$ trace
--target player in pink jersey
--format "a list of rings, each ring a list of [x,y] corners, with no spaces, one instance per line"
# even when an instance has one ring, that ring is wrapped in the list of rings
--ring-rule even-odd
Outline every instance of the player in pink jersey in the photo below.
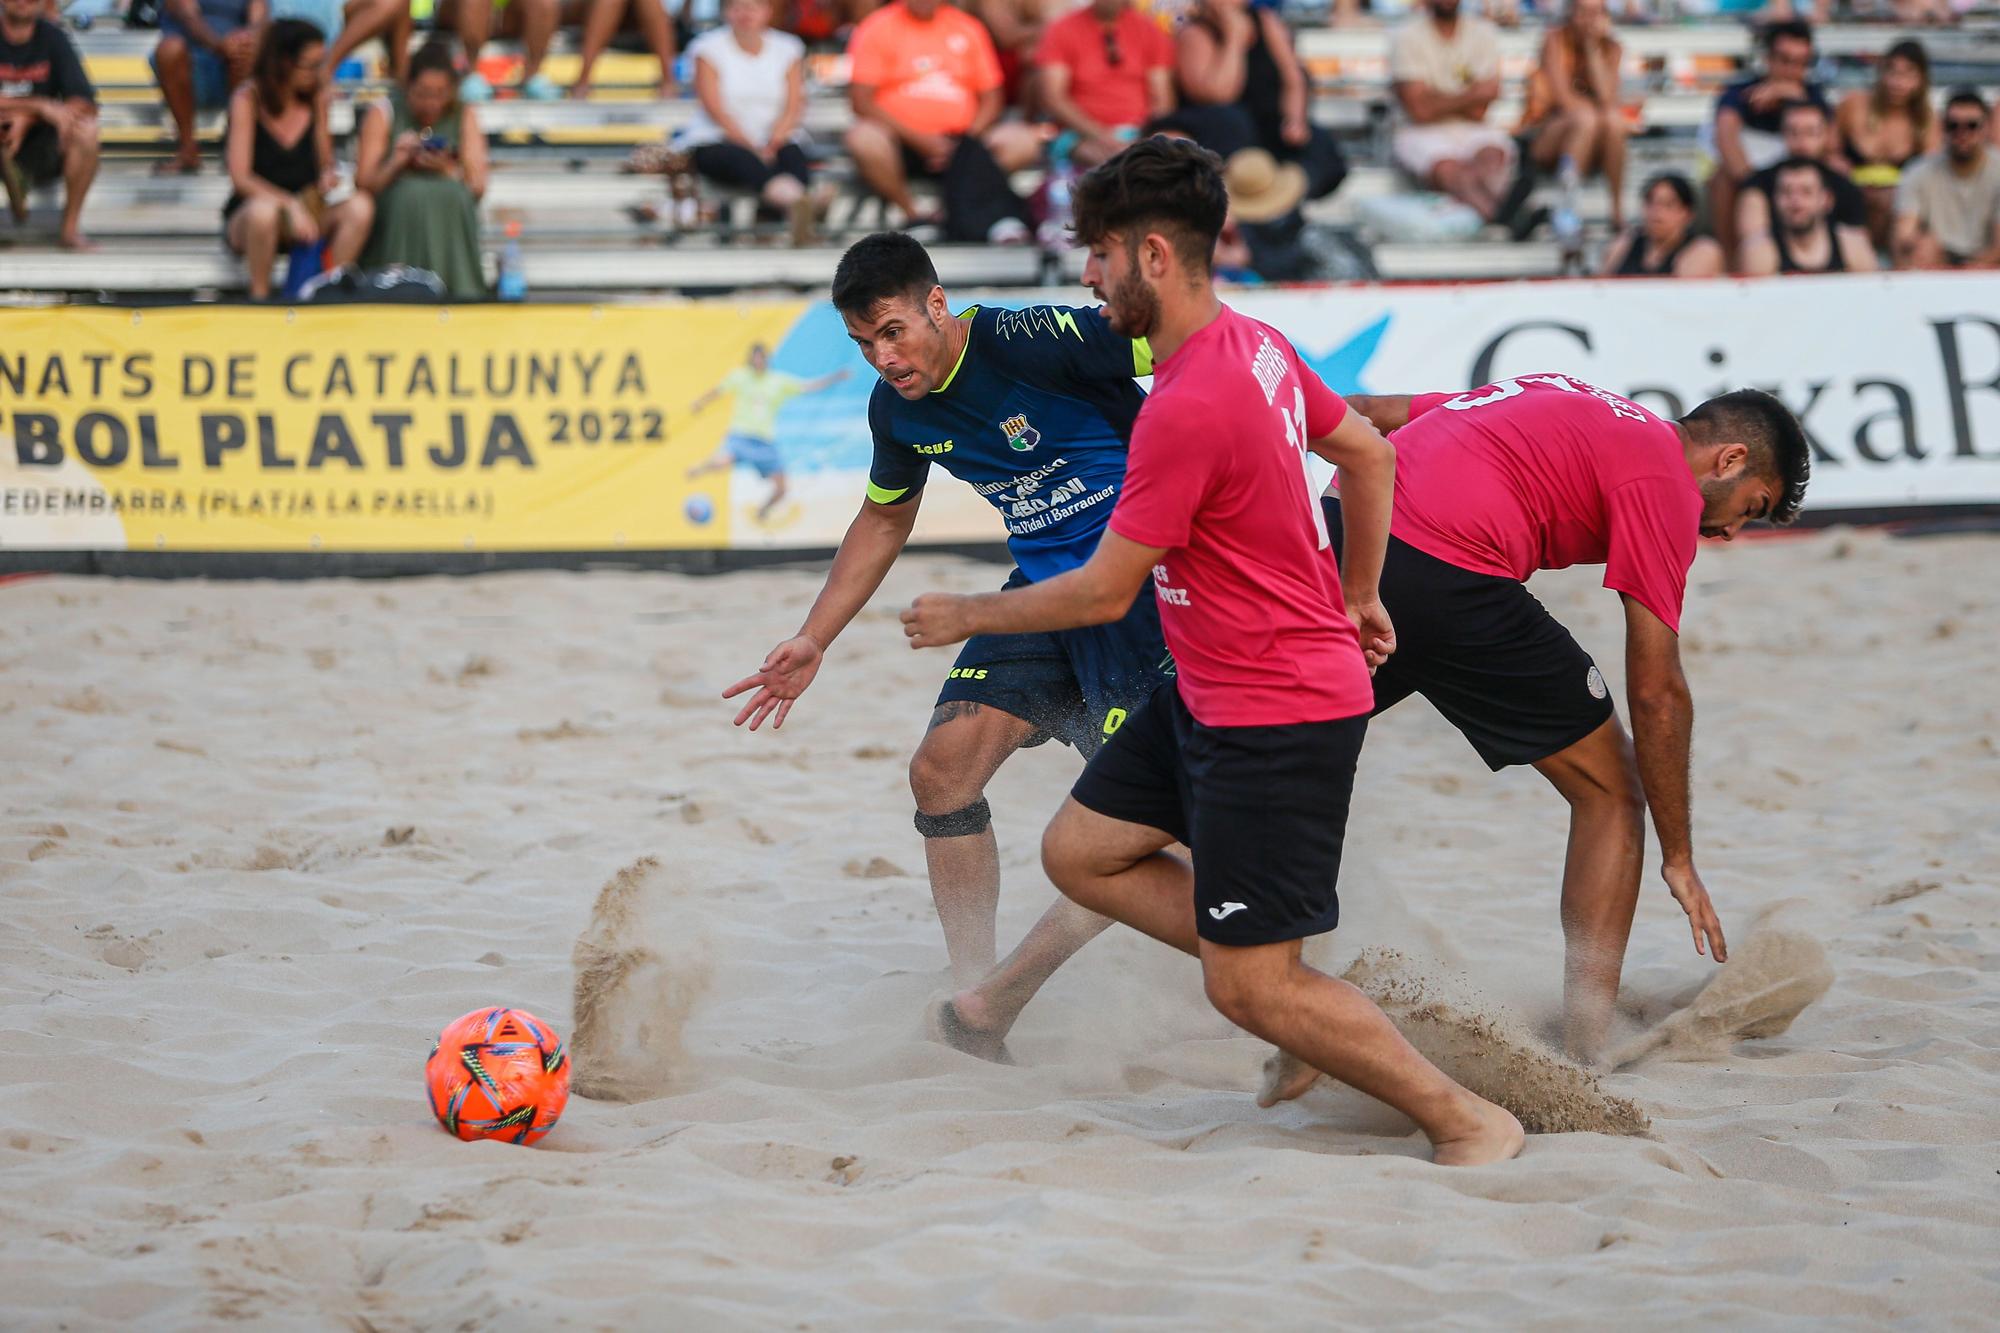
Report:
[[[1694,860],[1690,813],[1689,749],[1694,709],[1677,650],[1683,595],[1699,536],[1729,539],[1748,521],[1789,523],[1803,500],[1811,460],[1803,429],[1777,398],[1745,389],[1708,400],[1677,423],[1571,375],[1529,374],[1459,394],[1353,398],[1352,405],[1394,436],[1399,459],[1394,520],[1380,588],[1399,631],[1397,652],[1373,679],[1377,714],[1420,692],[1463,733],[1492,769],[1531,763],[1568,800],[1572,814],[1560,904],[1568,952],[1565,973],[1566,1044],[1578,1057],[1594,1057],[1607,1033],[1639,893],[1648,806],[1661,844],[1663,878],[1688,917],[1696,949],[1724,961],[1726,939]],[[1637,744],[1620,724],[1603,677],[1587,653],[1522,584],[1537,570],[1598,563],[1625,605],[1628,698]],[[1294,1095],[1312,1082],[1311,1071],[1279,1062],[1269,1071],[1265,1100]],[[1342,502],[1327,500],[1328,527],[1340,529]]]
[[[973,634],[1049,630],[1118,619],[1151,577],[1178,675],[1128,718],[1093,759],[1044,835],[1044,869],[1069,899],[1199,957],[1209,998],[1231,1021],[1411,1116],[1430,1139],[1439,1164],[1477,1164],[1513,1157],[1524,1142],[1518,1121],[1437,1071],[1359,990],[1303,964],[1299,942],[1338,923],[1336,884],[1354,770],[1373,699],[1362,641],[1391,649],[1396,633],[1377,595],[1395,473],[1394,448],[1305,368],[1285,337],[1219,303],[1210,266],[1228,203],[1215,157],[1190,143],[1154,138],[1132,146],[1086,176],[1073,195],[1077,235],[1091,250],[1083,279],[1103,301],[1114,331],[1152,342],[1156,384],[1134,427],[1123,490],[1095,552],[1083,566],[1024,588],[976,596],[924,595],[902,617],[915,648],[957,643]],[[1306,464],[1308,451],[1332,460],[1347,476],[1349,534],[1338,567]],[[1178,841],[1192,848],[1193,866],[1166,850]]]

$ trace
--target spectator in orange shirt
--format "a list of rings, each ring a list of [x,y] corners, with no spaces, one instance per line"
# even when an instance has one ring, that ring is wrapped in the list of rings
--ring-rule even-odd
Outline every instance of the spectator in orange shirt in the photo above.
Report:
[[[1025,205],[1009,186],[1007,173],[1029,165],[1040,156],[1041,136],[1028,125],[998,123],[1002,109],[1001,74],[997,54],[985,27],[970,15],[939,0],[899,0],[873,12],[856,27],[850,45],[850,91],[855,119],[844,140],[867,185],[917,224],[939,220],[918,210],[907,185],[911,174],[939,179],[943,195],[943,224],[947,240],[1021,244],[1029,239]]]
[[[1130,0],[1094,0],[1048,26],[1035,56],[1043,112],[1064,129],[1055,151],[1085,168],[1097,166],[1137,138],[1140,126],[1170,113],[1174,107],[1172,41],[1158,24],[1134,10]]]

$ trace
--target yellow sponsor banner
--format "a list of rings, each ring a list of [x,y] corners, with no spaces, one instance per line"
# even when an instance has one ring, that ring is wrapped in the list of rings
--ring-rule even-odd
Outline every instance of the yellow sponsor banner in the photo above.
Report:
[[[688,409],[743,362],[752,343],[776,347],[806,307],[802,302],[641,306],[193,308],[147,311],[62,308],[0,312],[0,549],[326,552],[596,550],[729,547],[732,487],[755,481],[725,466],[688,476],[722,444],[729,413]]]

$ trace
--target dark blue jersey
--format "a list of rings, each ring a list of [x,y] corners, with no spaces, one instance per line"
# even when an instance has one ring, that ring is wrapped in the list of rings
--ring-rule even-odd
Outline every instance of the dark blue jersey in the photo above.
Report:
[[[1084,563],[1094,550],[1122,485],[1130,434],[1144,396],[1133,377],[1152,373],[1150,345],[1115,334],[1098,310],[1036,305],[1020,310],[973,307],[958,317],[969,325],[961,361],[938,389],[912,403],[878,382],[868,405],[874,448],[867,491],[880,504],[904,503],[921,491],[932,463],[970,484],[1003,515],[1013,558],[1029,580],[1043,580]]]

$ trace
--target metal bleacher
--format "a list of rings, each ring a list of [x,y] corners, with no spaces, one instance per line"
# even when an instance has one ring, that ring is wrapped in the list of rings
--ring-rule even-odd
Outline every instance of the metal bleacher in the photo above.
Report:
[[[883,223],[879,206],[849,191],[828,220],[828,245],[794,249],[752,226],[673,228],[659,177],[622,174],[619,166],[633,145],[663,143],[694,111],[691,99],[655,99],[656,66],[650,57],[612,52],[599,63],[590,100],[544,103],[503,99],[480,108],[495,160],[484,212],[492,239],[508,221],[521,223],[526,272],[536,297],[818,287],[832,271],[842,234]],[[31,301],[57,297],[229,295],[242,289],[241,264],[219,245],[219,212],[230,188],[215,159],[222,129],[219,113],[198,122],[211,157],[199,177],[155,176],[151,167],[171,148],[172,132],[146,62],[153,33],[96,29],[76,36],[100,95],[105,163],[85,214],[85,227],[102,248],[82,255],[56,250],[50,242],[59,195],[44,191],[25,232],[0,233],[0,290]],[[1341,136],[1355,169],[1335,197],[1311,206],[1308,220],[1344,235],[1365,252],[1371,272],[1390,281],[1549,275],[1559,264],[1554,245],[1483,237],[1459,243],[1391,244],[1369,236],[1358,212],[1362,200],[1408,188],[1388,164],[1387,31],[1372,26],[1301,29],[1297,44],[1316,86],[1314,119]],[[1696,166],[1696,132],[1718,86],[1751,57],[1751,30],[1737,23],[1624,29],[1627,97],[1644,100],[1627,186],[1631,193],[1652,169]],[[1866,81],[1868,59],[1904,35],[1919,36],[1932,48],[1940,88],[1958,80],[1992,84],[2000,73],[2000,27],[1911,32],[1877,25],[1824,28],[1819,43],[1844,86]],[[1043,276],[1039,254],[1019,248],[937,246],[941,276],[960,285],[1019,285]],[[845,57],[818,54],[810,60],[807,127],[824,150],[836,152],[848,118]],[[1538,30],[1503,33],[1504,81],[1514,96],[1494,108],[1495,124],[1519,119],[1518,92],[1535,57]],[[359,107],[382,86],[373,79],[343,86],[335,104],[334,133],[350,142]],[[1601,238],[1611,201],[1600,185],[1583,198],[1586,219]],[[576,76],[576,57],[558,52],[544,71],[565,87]],[[846,166],[835,156],[825,169],[843,179]]]

